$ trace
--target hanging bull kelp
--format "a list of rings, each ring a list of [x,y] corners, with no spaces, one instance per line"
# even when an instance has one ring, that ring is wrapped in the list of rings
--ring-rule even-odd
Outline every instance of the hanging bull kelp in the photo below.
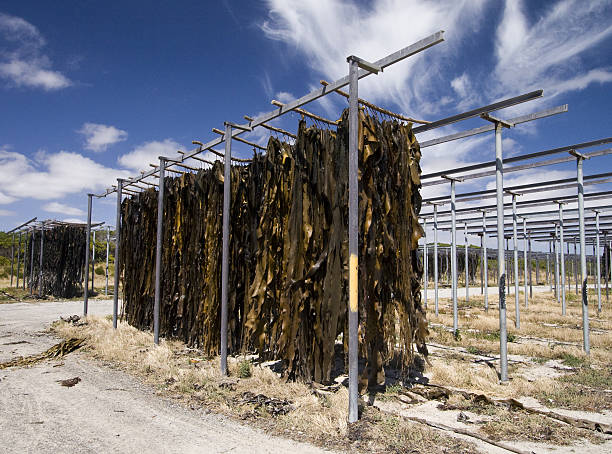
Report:
[[[293,146],[271,137],[265,155],[255,155],[250,165],[232,167],[229,306],[229,352],[255,349],[261,356],[285,360],[288,376],[323,382],[330,382],[335,364],[336,341],[347,329],[348,125],[346,112],[336,131],[308,128],[302,120]],[[413,345],[425,354],[426,322],[420,299],[421,266],[415,249],[422,232],[417,220],[420,209],[420,151],[410,126],[362,115],[359,144],[360,180],[360,354],[365,360],[361,383],[373,385],[384,381],[383,365],[396,356],[404,366],[412,359]],[[212,169],[165,180],[161,318],[161,334],[177,336],[213,355],[219,350],[221,249],[222,167],[218,162]],[[152,326],[157,193],[151,190],[124,202],[123,213],[121,259],[124,269],[124,309],[129,322],[140,327]]]
[[[160,331],[162,335],[178,337],[189,344],[198,346],[209,354],[217,354],[220,346],[220,301],[223,182],[223,166],[217,162],[214,167],[194,174],[187,173],[177,178],[166,178],[165,189],[162,252]],[[121,240],[121,262],[124,275],[124,312],[129,323],[141,328],[152,326],[153,317],[157,215],[157,192],[151,189],[124,201]],[[229,318],[229,350],[236,351],[241,344],[242,320],[247,289],[254,273],[252,254],[256,241],[255,234],[257,214],[257,205],[255,201],[260,185],[251,173],[260,158],[254,156],[254,162],[248,167],[233,166],[232,171],[230,249]]]
[[[80,295],[83,290],[82,285],[85,257],[86,232],[82,226],[59,225],[44,229],[41,295],[51,295],[61,298],[70,298]],[[25,267],[24,274],[28,280],[28,286],[32,285],[33,291],[39,291],[40,259],[40,230],[34,230],[33,242],[34,254],[32,279],[30,283],[32,252],[32,241],[28,239],[24,260]]]
[[[247,315],[245,339],[251,339],[258,350],[286,360],[290,375],[310,378],[322,382],[330,381],[334,362],[334,346],[337,336],[346,330],[346,294],[348,187],[347,163],[348,123],[342,120],[336,132],[305,127],[301,122],[295,148],[283,147],[272,138],[267,153],[268,172],[259,223],[256,277],[252,285],[253,305]],[[420,302],[420,266],[416,253],[417,242],[422,234],[417,218],[420,208],[419,149],[410,127],[393,122],[379,123],[371,117],[362,117],[360,132],[360,355],[367,360],[362,382],[372,384],[384,382],[383,363],[393,355],[397,343],[405,353],[404,362],[410,361],[413,342],[425,353],[426,321]]]

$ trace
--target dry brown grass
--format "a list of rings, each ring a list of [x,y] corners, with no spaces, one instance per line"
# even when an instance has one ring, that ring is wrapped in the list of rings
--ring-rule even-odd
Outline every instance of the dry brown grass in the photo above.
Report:
[[[196,351],[186,349],[182,342],[162,339],[159,346],[153,346],[152,334],[138,330],[121,322],[116,331],[108,318],[88,317],[86,325],[79,326],[57,321],[52,328],[61,337],[85,337],[87,346],[81,351],[93,358],[111,363],[157,388],[160,394],[177,397],[192,405],[200,405],[217,412],[249,422],[274,433],[306,440],[335,449],[387,453],[405,452],[407,445],[416,452],[441,453],[456,448],[455,452],[474,452],[472,445],[443,435],[432,429],[405,420],[398,416],[383,414],[370,407],[365,407],[362,421],[347,428],[348,392],[343,386],[335,393],[318,395],[305,383],[287,382],[269,368],[257,365],[251,367],[251,378],[236,379],[243,357],[228,358],[230,380],[220,376],[218,358],[206,359],[198,356]],[[271,398],[290,401],[293,409],[286,414],[274,416],[265,409],[244,401],[245,392],[264,395]]]
[[[520,355],[520,363],[509,362],[510,383],[503,385],[499,384],[496,370],[484,362],[475,362],[473,355],[464,352],[490,355],[495,357],[499,355],[499,324],[496,297],[489,297],[489,313],[484,311],[483,297],[479,295],[471,297],[467,305],[464,300],[459,300],[459,315],[460,339],[455,339],[449,329],[452,325],[452,306],[448,300],[440,300],[440,316],[436,318],[430,305],[428,317],[432,324],[430,342],[452,348],[431,359],[430,373],[432,382],[484,393],[498,397],[509,397],[534,396],[547,405],[566,408],[596,411],[612,408],[612,394],[606,391],[612,389],[612,376],[609,369],[612,362],[612,307],[605,304],[600,314],[590,306],[591,354],[587,356],[582,349],[582,310],[578,300],[567,295],[567,316],[561,316],[561,311],[552,294],[538,293],[530,301],[529,308],[524,308],[521,297],[521,327],[518,331],[514,326],[514,298],[512,294],[508,299],[508,350],[510,355]],[[573,380],[558,376],[559,372],[550,368],[564,365],[573,367],[575,377],[600,377],[599,380]],[[558,360],[556,364],[542,365],[549,360]],[[545,372],[534,380],[533,372]],[[495,367],[499,368],[498,362],[494,361]]]

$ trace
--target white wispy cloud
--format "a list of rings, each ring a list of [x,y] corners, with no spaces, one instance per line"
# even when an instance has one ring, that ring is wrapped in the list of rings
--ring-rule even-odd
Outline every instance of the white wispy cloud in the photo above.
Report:
[[[441,83],[440,69],[444,65],[443,59],[452,57],[468,32],[477,29],[486,1],[455,1],[381,0],[373,3],[366,8],[351,1],[331,0],[319,0],[304,2],[297,0],[268,0],[269,16],[261,25],[262,32],[271,39],[281,41],[304,54],[309,65],[330,81],[347,74],[346,56],[353,54],[372,61],[442,29],[446,30],[453,40],[405,60],[398,68],[389,68],[381,79],[371,77],[360,82],[360,93],[374,101],[390,101],[404,109],[404,113],[431,113],[437,109],[436,103],[441,96],[431,97],[435,87]],[[446,80],[446,92],[451,90]]]
[[[35,26],[21,18],[2,13],[0,13],[0,76],[14,85],[35,88],[41,88],[47,91],[62,89],[72,85],[70,79],[57,70],[53,70],[51,60],[44,52],[46,41]]]
[[[3,171],[3,176],[0,180],[0,192],[15,199],[30,198],[41,200],[60,199],[66,195],[88,191],[99,191],[113,184],[118,177],[128,177],[129,173],[123,170],[110,168],[96,162],[78,153],[64,151],[41,154],[39,160],[33,160],[21,153],[0,149],[0,167]]]
[[[43,206],[43,209],[48,212],[55,213],[60,213],[65,215],[74,216],[82,216],[86,213],[83,210],[73,207],[67,205],[59,202],[52,202]]]
[[[291,93],[284,91],[279,91],[281,92],[277,92],[275,96],[277,100],[285,104],[290,102],[294,100],[295,98]]]
[[[176,150],[186,150],[177,142],[169,138],[161,141],[154,141],[146,142],[136,147],[131,151],[119,157],[118,161],[120,165],[126,168],[137,171],[142,170],[147,171],[151,169],[149,165],[150,163],[158,165],[160,156],[172,158],[180,158]]]
[[[596,0],[585,2],[578,0],[561,0],[553,4],[538,17],[534,22],[530,22],[525,10],[529,4],[519,0],[506,0],[503,14],[497,29],[495,40],[495,54],[497,62],[492,75],[494,76],[492,87],[497,87],[497,93],[502,96],[508,92],[524,91],[542,87],[546,89],[548,97],[558,96],[569,91],[580,90],[595,82],[603,83],[612,81],[612,73],[609,68],[587,68],[582,57],[583,53],[596,47],[612,36],[612,26],[610,19],[612,4],[609,0]]]
[[[5,204],[9,204],[17,200],[16,198],[8,195],[2,192],[0,192],[0,205]]]
[[[15,212],[10,210],[0,209],[0,216],[12,216],[16,214]]]
[[[612,70],[586,58],[594,51],[600,51],[612,35],[612,3],[608,0],[557,0],[533,17],[528,16],[530,3],[519,0],[506,0],[500,13],[489,7],[490,1],[377,0],[366,7],[353,0],[317,0],[306,2],[295,0],[268,0],[269,15],[259,26],[268,38],[286,43],[289,49],[300,52],[313,70],[331,80],[347,74],[346,56],[352,54],[374,60],[441,29],[446,31],[447,41],[386,70],[383,77],[369,77],[360,82],[360,93],[373,101],[396,104],[405,114],[430,117],[450,107],[457,111],[540,88],[545,88],[546,103],[551,103],[551,99],[567,92],[581,90],[595,83],[602,84],[612,82]],[[479,60],[493,62],[489,67],[469,64],[464,56],[472,54],[473,41],[484,19],[494,24],[490,54],[483,54]]]
[[[105,151],[110,145],[126,140],[128,135],[126,131],[117,128],[113,126],[93,123],[85,123],[80,130],[76,131],[85,137],[85,149],[91,150],[95,152]]]

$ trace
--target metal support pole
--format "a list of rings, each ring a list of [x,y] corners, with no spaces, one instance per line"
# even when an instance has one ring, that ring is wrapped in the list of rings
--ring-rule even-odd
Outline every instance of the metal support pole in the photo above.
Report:
[[[107,226],[106,245],[106,250],[105,271],[105,294],[107,297],[108,293],[109,270],[109,254],[110,232],[110,226]]]
[[[14,262],[14,255],[15,237],[15,233],[12,233],[12,237],[11,256],[11,270],[10,283],[10,287],[14,286],[13,285]]]
[[[575,288],[575,292],[577,296],[579,293],[579,286],[578,273],[577,246],[576,242],[578,238],[574,237],[574,243],[573,241],[574,249],[574,253],[573,262],[574,268]]]
[[[483,211],[483,237],[482,235],[483,241],[483,270],[484,278],[483,276],[484,284],[484,301],[485,311],[488,311],[488,268],[487,247],[486,234],[487,236],[486,221],[486,211]]]
[[[160,310],[161,288],[162,251],[163,231],[164,199],[165,175],[165,171],[166,159],[163,157],[159,157],[159,186],[157,212],[157,226],[156,251],[155,274],[155,288],[154,311],[154,341],[155,345],[159,345],[159,324]]]
[[[456,213],[455,190],[455,180],[451,179],[451,184],[451,257],[452,290],[453,316],[453,330],[454,336],[458,336],[458,317],[457,294],[457,265],[456,242]]]
[[[349,233],[349,318],[348,322],[349,334],[349,407],[348,422],[352,423],[357,421],[359,417],[358,412],[358,60],[349,57],[349,136],[349,170],[348,174],[349,192],[349,221],[348,225]]]
[[[113,328],[117,329],[118,309],[118,297],[120,273],[120,243],[121,221],[121,203],[122,197],[123,179],[117,179],[117,189],[116,212],[115,237],[114,271],[113,305]]]
[[[437,205],[434,204],[434,282],[435,304],[435,312],[436,318],[438,315],[438,238],[437,233],[438,235],[437,214]]]
[[[25,269],[26,259],[27,245],[28,237],[26,233],[26,237],[24,240],[23,262],[23,268],[22,285],[22,289],[25,290],[26,286],[26,267]],[[32,233],[30,233],[29,237],[31,242],[32,234]]]
[[[21,251],[22,235],[20,231],[19,236],[19,238],[17,256],[17,260],[16,281],[16,288],[20,287],[19,286],[20,271]]]
[[[427,221],[428,220],[424,219],[424,306],[427,310],[428,277],[428,265],[427,242]]]
[[[34,256],[35,235],[35,231],[36,230],[32,229],[31,234],[31,255],[30,272],[29,287],[30,291],[30,295],[34,294],[33,293],[33,288]]]
[[[228,375],[227,361],[228,321],[228,292],[229,270],[229,248],[230,232],[231,178],[231,157],[232,135],[232,125],[226,122],[225,129],[224,182],[223,212],[222,221],[223,226],[222,239],[222,293],[221,304],[220,361],[221,375]]]
[[[609,299],[608,285],[609,281],[612,277],[612,265],[612,252],[608,247],[608,253],[606,253],[606,248],[608,245],[607,237],[607,233],[604,231],[604,265],[605,269],[606,291],[606,303],[608,303]],[[607,261],[610,260],[610,263]],[[610,274],[609,273],[610,270]]]
[[[84,285],[84,306],[83,311],[85,317],[88,313],[88,296],[89,264],[90,242],[91,223],[92,207],[92,200],[93,194],[89,193],[88,196],[88,207],[87,218],[86,237],[85,260],[85,269],[84,276],[85,280]]]
[[[482,260],[480,270],[480,279],[481,295],[484,295],[484,260]],[[480,235],[481,241],[481,250],[484,250],[484,238],[482,234]]]
[[[513,254],[513,258],[515,297],[515,325],[516,329],[520,329],[520,310],[519,281],[518,252],[517,222],[516,207],[516,195],[512,193],[513,224],[513,245],[514,249]]]
[[[40,244],[39,267],[39,287],[38,285],[39,292],[39,296],[43,296],[43,285],[42,281],[43,275],[43,262],[44,240],[44,220],[41,224],[41,239]]]
[[[528,261],[528,244],[527,233],[526,220],[527,219],[523,218],[523,230],[524,248],[524,252],[523,256],[524,260],[524,293],[525,307],[528,308],[528,265],[529,267],[529,282],[531,279],[531,260]]]
[[[465,274],[466,296],[466,303],[469,302],[469,262],[468,264],[469,257],[469,246],[468,242],[467,231],[468,228],[467,223],[464,226],[464,232],[465,254]]]
[[[571,266],[570,243],[571,242],[567,241],[566,245],[567,251],[567,255],[565,260],[564,258],[564,264],[566,259],[567,261],[567,267],[565,268],[567,271],[567,275],[566,277],[564,272],[564,279],[568,278],[567,279],[567,292],[569,293],[571,290]]]
[[[560,301],[559,286],[560,279],[559,281],[559,262],[558,245],[557,240],[558,242],[558,227],[559,226],[555,225],[555,230],[554,241],[553,245],[555,257],[555,295],[557,303],[561,302]]]
[[[566,315],[566,302],[565,279],[565,268],[564,245],[564,234],[563,211],[562,205],[563,204],[559,203],[559,220],[560,242],[560,273],[561,279],[560,283],[562,306],[562,315]]]
[[[577,155],[577,173],[578,195],[579,226],[580,236],[580,247],[581,275],[583,276],[582,287],[582,305],[583,327],[583,344],[584,351],[588,354],[590,354],[588,301],[587,297],[586,266],[585,227],[584,218],[584,198],[583,175],[583,158]]]
[[[529,287],[530,285],[529,292],[529,297],[533,299],[533,284],[531,270],[531,262],[532,246],[531,242],[530,233],[527,234],[528,237],[529,253]],[[538,282],[538,269],[537,253],[536,255],[536,286]]]
[[[92,233],[93,238],[92,241],[92,268],[91,272],[92,274],[91,280],[92,280],[91,284],[91,288],[92,294],[93,295],[95,291],[94,289],[95,269],[95,241],[96,234],[95,229]]]
[[[552,293],[552,279],[550,267],[550,257],[552,250],[552,244],[549,240],[549,251],[546,257],[547,262],[546,263],[547,269],[546,267],[547,277],[547,281],[550,286],[550,290]]]
[[[500,348],[500,376],[501,382],[508,382],[507,344],[506,317],[505,281],[506,279],[504,259],[505,254],[503,241],[504,239],[504,205],[503,198],[504,192],[503,185],[502,130],[502,124],[496,121],[495,128],[496,171],[497,232],[498,252],[498,269],[499,279],[498,283],[499,297]]]
[[[506,246],[505,250],[506,264],[507,276],[507,280],[506,285],[507,283],[506,294],[508,295],[510,294],[509,289],[510,291],[511,273],[510,261],[509,246],[509,239],[510,238],[506,237]]]
[[[596,269],[596,275],[597,279],[596,279],[598,302],[598,313],[602,312],[601,311],[601,267],[600,252],[599,229],[599,211],[596,211],[596,236],[595,251]]]

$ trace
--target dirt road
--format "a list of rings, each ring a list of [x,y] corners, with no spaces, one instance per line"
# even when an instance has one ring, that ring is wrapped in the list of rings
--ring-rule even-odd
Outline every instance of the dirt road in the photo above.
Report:
[[[113,452],[250,453],[319,453],[328,452],[310,445],[270,436],[260,431],[215,414],[209,414],[204,410],[191,410],[170,400],[158,397],[152,388],[141,384],[127,374],[79,357],[77,352],[57,361],[44,362],[30,368],[5,369],[0,371],[0,452],[41,452],[66,453]],[[42,352],[59,341],[44,331],[61,315],[82,314],[82,302],[46,302],[34,304],[24,303],[0,305],[0,362],[22,355],[27,355]],[[90,314],[106,314],[111,312],[111,301],[90,301]],[[62,387],[57,381],[78,377],[82,380],[73,387]]]

